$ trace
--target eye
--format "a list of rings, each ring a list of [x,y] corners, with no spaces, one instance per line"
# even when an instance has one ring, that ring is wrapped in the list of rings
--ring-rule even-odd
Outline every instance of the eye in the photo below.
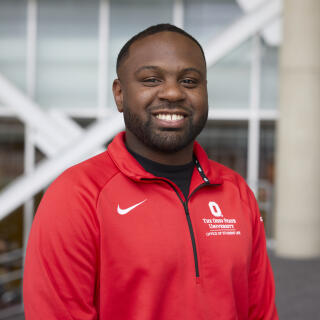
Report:
[[[161,80],[155,77],[148,77],[150,78],[146,78],[142,80],[142,83],[146,86],[154,86],[158,85],[161,81]]]
[[[184,78],[186,79],[182,79],[181,82],[183,85],[184,86],[190,88],[192,88],[196,86],[198,82],[196,79],[188,78]]]

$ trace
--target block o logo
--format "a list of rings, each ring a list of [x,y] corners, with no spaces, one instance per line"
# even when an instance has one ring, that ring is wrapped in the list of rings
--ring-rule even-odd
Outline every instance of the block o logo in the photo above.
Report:
[[[210,203],[209,201],[209,205],[208,203],[211,213],[216,217],[223,217],[221,210],[217,203],[216,203],[212,201]]]

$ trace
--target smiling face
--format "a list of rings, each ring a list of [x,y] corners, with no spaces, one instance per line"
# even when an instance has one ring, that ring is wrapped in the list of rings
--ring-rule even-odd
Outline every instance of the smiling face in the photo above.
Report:
[[[155,152],[174,153],[186,148],[192,150],[193,141],[203,128],[206,122],[208,113],[208,105],[206,81],[206,65],[200,49],[192,40],[183,35],[173,32],[160,32],[136,41],[130,47],[129,54],[124,60],[118,70],[119,79],[115,80],[113,86],[114,97],[119,111],[124,113],[124,117],[126,128],[126,142],[131,149],[138,151],[144,149]]]

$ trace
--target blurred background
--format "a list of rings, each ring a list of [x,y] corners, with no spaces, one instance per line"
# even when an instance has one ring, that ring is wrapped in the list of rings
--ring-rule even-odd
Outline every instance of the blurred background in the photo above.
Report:
[[[198,139],[211,158],[232,168],[241,174],[255,192],[265,224],[267,243],[276,279],[278,311],[281,319],[317,319],[320,311],[317,306],[320,296],[320,168],[320,130],[318,124],[320,117],[320,0],[99,0],[0,0],[0,319],[23,319],[22,288],[23,259],[29,231],[36,208],[47,186],[66,168],[104,149],[113,136],[124,128],[121,116],[117,113],[111,90],[112,81],[116,77],[115,68],[117,54],[126,41],[136,33],[153,24],[169,22],[181,27],[198,39],[205,51],[208,67],[209,121]]]

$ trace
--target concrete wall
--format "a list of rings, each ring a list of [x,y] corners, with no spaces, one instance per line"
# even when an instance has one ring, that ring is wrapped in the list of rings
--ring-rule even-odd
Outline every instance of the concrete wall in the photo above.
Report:
[[[284,27],[283,42],[280,56],[280,116],[277,131],[277,163],[276,186],[276,238],[277,254],[281,256],[300,258],[304,258],[320,256],[320,0],[284,0]]]

